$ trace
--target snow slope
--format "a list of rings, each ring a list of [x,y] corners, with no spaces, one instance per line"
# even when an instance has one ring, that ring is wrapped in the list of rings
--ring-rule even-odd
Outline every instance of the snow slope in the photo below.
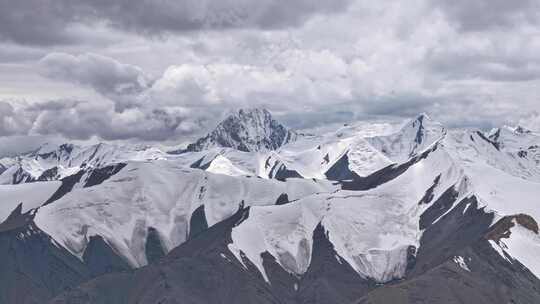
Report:
[[[233,241],[228,247],[241,261],[240,252],[244,253],[266,278],[266,273],[262,263],[261,253],[266,252],[272,254],[284,269],[299,275],[306,271],[310,261],[313,231],[319,222],[324,226],[335,249],[341,258],[345,259],[361,276],[383,282],[402,277],[406,268],[408,246],[418,247],[421,234],[418,219],[427,206],[419,204],[427,189],[431,187],[437,175],[443,176],[442,181],[434,190],[433,200],[438,198],[447,188],[460,184],[464,176],[460,170],[456,170],[455,165],[444,150],[438,149],[433,152],[424,160],[412,166],[407,172],[396,179],[369,191],[338,191],[334,193],[322,193],[310,195],[290,204],[275,206],[257,206],[251,208],[249,218],[233,229],[232,237]],[[464,196],[468,189],[464,189]]]
[[[369,191],[361,192],[339,191],[333,194],[312,195],[287,206],[268,206],[251,208],[250,218],[233,230],[233,243],[228,247],[238,258],[242,251],[257,267],[266,278],[261,256],[262,252],[270,252],[285,269],[293,273],[302,274],[309,264],[311,235],[318,222],[322,223],[340,257],[346,260],[361,276],[383,282],[402,277],[405,271],[407,247],[418,245],[421,234],[418,224],[420,216],[425,209],[417,204],[438,176],[440,180],[434,188],[433,202],[449,187],[455,187],[459,195],[457,200],[474,195],[490,210],[496,213],[498,219],[506,215],[524,213],[540,220],[540,207],[537,198],[540,193],[540,185],[536,182],[535,163],[526,166],[511,154],[501,150],[480,131],[456,130],[448,134],[444,128],[421,114],[420,119],[413,120],[395,133],[368,139],[373,145],[346,145],[347,141],[362,142],[363,138],[350,138],[340,141],[333,146],[335,150],[350,154],[357,153],[372,167],[363,171],[351,161],[349,168],[365,176],[383,167],[376,159],[370,158],[377,150],[397,162],[403,162],[437,142],[439,147],[425,159],[413,165],[398,178]],[[279,152],[288,151],[289,166],[308,176],[310,172],[316,176],[321,174],[315,170],[301,170],[306,167],[295,163],[293,155],[285,145]],[[308,158],[308,164],[320,159],[322,144],[315,151],[307,149],[301,152],[315,157]],[[514,136],[523,136],[518,132]]]
[[[22,203],[22,211],[23,213],[40,206],[58,189],[61,183],[57,181],[51,181],[49,182],[38,182],[29,184],[11,185],[0,185],[0,223],[4,221],[17,206]]]
[[[487,141],[476,131],[461,131],[452,133],[444,139],[444,143],[451,155],[465,172],[474,188],[475,195],[490,209],[496,212],[501,216],[522,213],[528,214],[536,219],[540,219],[540,203],[538,199],[540,192],[540,182],[533,166],[522,166],[519,160],[504,151],[500,151],[491,143]]]
[[[286,183],[252,177],[229,176],[222,173],[215,174],[196,169],[187,168],[173,161],[159,160],[151,162],[131,162],[118,173],[103,183],[93,187],[75,189],[57,201],[40,209],[35,219],[38,226],[78,257],[82,256],[90,235],[100,235],[134,266],[146,265],[144,250],[147,230],[150,226],[157,230],[166,249],[170,250],[186,240],[191,216],[194,210],[203,205],[208,225],[212,225],[232,215],[242,203],[246,205],[273,205],[282,193],[287,193],[290,199],[296,199],[315,192],[332,191],[336,187],[325,181],[298,180]]]
[[[501,245],[493,244],[495,246],[500,246],[505,253],[517,260],[533,273],[536,277],[540,278],[540,235],[516,223],[516,225],[510,229],[510,237],[505,239],[501,239],[500,244]]]

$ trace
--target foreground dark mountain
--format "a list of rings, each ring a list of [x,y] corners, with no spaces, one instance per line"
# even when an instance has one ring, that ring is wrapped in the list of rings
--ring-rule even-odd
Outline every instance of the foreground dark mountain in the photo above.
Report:
[[[0,269],[0,303],[17,303],[24,304],[43,303],[54,296],[72,288],[94,277],[108,272],[126,270],[131,269],[126,263],[117,263],[122,260],[106,245],[98,245],[104,240],[94,239],[90,241],[82,261],[78,259],[62,247],[57,245],[50,237],[35,225],[33,212],[22,214],[20,204],[4,222],[0,224],[0,258],[2,265]],[[104,248],[96,249],[100,246]]]
[[[247,152],[220,145],[178,155],[157,153],[159,159],[121,157],[82,169],[57,181],[1,186],[0,197],[10,209],[15,208],[14,197],[24,203],[9,216],[3,216],[0,237],[7,246],[0,253],[0,290],[6,303],[394,303],[540,303],[540,236],[537,222],[540,214],[537,198],[540,194],[540,160],[535,152],[540,140],[538,134],[518,128],[505,127],[486,133],[475,130],[447,130],[425,114],[399,125],[361,123],[324,134],[303,136],[274,150],[268,148]],[[9,278],[15,278],[22,283],[16,286]]]
[[[267,283],[249,260],[243,260],[243,265],[226,249],[231,240],[230,235],[233,227],[249,216],[249,209],[241,209],[233,216],[209,229],[174,250],[158,264],[145,267],[132,273],[114,274],[95,279],[70,292],[58,296],[52,303],[273,303],[421,303],[533,303],[540,301],[540,281],[518,262],[507,260],[499,255],[489,242],[508,235],[511,227],[507,224],[516,218],[503,218],[490,228],[494,215],[479,208],[475,197],[458,202],[456,207],[436,223],[429,223],[418,252],[411,248],[407,268],[407,274],[403,279],[383,285],[359,277],[353,269],[337,255],[321,224],[314,230],[312,260],[305,274],[300,277],[296,277],[283,270],[268,253],[263,255],[263,262],[267,271],[269,282]],[[436,202],[422,215],[428,217],[433,210],[454,202],[455,196],[447,195]],[[535,222],[529,222],[528,229],[539,230]],[[210,285],[213,292],[207,292]]]

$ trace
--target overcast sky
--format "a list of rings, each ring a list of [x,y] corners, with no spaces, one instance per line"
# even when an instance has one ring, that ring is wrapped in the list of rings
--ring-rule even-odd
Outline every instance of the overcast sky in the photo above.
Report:
[[[540,131],[540,0],[409,0],[405,1],[301,0],[30,0],[21,1],[0,0],[0,136],[60,136],[75,140],[93,139],[175,143],[192,139],[211,127],[227,112],[240,107],[266,107],[292,127],[305,128],[327,123],[342,122],[384,116],[409,117],[423,111],[447,125],[487,128],[504,124],[519,124]]]

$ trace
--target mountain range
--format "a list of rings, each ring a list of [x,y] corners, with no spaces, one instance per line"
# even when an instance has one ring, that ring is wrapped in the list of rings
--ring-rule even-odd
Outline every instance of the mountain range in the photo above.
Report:
[[[123,146],[103,143],[89,146],[45,145],[36,151],[0,160],[0,303],[110,304],[207,303],[327,303],[389,304],[394,303],[540,303],[540,199],[540,134],[522,127],[503,126],[489,131],[447,128],[424,113],[403,122],[357,122],[318,134],[289,130],[264,109],[242,109],[228,117],[212,131],[182,150],[164,151],[152,146]]]

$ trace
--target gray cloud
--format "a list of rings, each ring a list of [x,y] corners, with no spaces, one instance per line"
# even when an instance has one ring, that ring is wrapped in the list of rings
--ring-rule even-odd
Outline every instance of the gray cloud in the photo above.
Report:
[[[517,45],[511,46],[512,43],[517,42],[510,39],[504,41],[484,40],[484,46],[472,48],[463,45],[444,48],[439,48],[428,52],[423,63],[428,69],[428,73],[442,76],[445,78],[454,80],[475,78],[492,81],[511,82],[519,82],[540,79],[540,53],[537,53],[538,47],[540,40],[534,38],[528,41],[523,40]]]
[[[73,39],[66,30],[66,25],[77,20],[78,17],[65,11],[64,1],[18,1],[0,0],[0,38],[4,40],[9,40],[17,43],[26,44],[30,44],[47,45],[57,43],[65,43]]]
[[[182,141],[199,135],[212,127],[227,111],[241,107],[267,107],[292,127],[309,128],[317,125],[383,117],[405,118],[425,111],[449,126],[473,126],[483,128],[520,121],[531,126],[538,125],[538,109],[540,77],[540,53],[539,24],[531,17],[537,12],[534,1],[525,0],[518,3],[495,1],[450,1],[426,0],[373,2],[365,0],[318,1],[242,0],[203,1],[41,0],[40,17],[26,6],[38,0],[28,0],[0,12],[0,39],[15,41],[2,44],[0,50],[0,99],[10,99],[9,105],[0,106],[0,134],[58,135],[72,139],[87,139],[94,136],[109,140],[160,141]],[[15,23],[33,19],[42,26],[29,25],[22,29],[14,28]],[[90,32],[102,41],[88,39]],[[14,96],[29,102],[13,101]]]
[[[23,44],[45,45],[74,43],[80,40],[76,26],[90,26],[103,23],[114,28],[146,34],[159,35],[174,32],[194,31],[207,29],[216,30],[234,28],[250,28],[273,29],[300,25],[312,15],[320,13],[332,13],[345,9],[351,0],[293,0],[285,2],[278,0],[261,0],[257,1],[243,0],[166,0],[162,1],[144,0],[137,1],[123,0],[38,0],[18,1],[0,0],[0,39],[8,40]]]
[[[14,44],[7,43],[0,46],[0,63],[9,63],[27,61],[35,60],[41,58],[46,52],[46,51],[34,48],[31,48]]]
[[[14,102],[0,102],[0,136],[27,135],[41,135],[58,136],[69,139],[86,140],[96,136],[104,140],[124,140],[133,139],[143,141],[162,141],[189,137],[208,124],[208,120],[216,118],[220,113],[208,108],[204,113],[194,113],[190,110],[176,107],[144,107],[127,109],[121,112],[115,111],[113,102],[93,102],[69,100],[55,100],[40,103]]]
[[[31,121],[28,120],[27,117],[18,115],[18,110],[14,106],[9,103],[5,102],[0,102],[0,135],[4,136],[15,135],[19,134],[26,135],[31,126]]]
[[[235,28],[239,27],[276,28],[299,25],[310,15],[321,12],[328,13],[342,10],[348,4],[348,0],[324,0],[320,1],[302,0],[293,0],[286,3],[278,0],[262,0],[255,2],[247,0],[190,0],[174,1],[170,0],[157,2],[149,0],[144,0],[135,2],[127,0],[108,1],[104,0],[97,0],[87,4],[95,13],[95,17],[107,20],[111,25],[125,29],[143,32],[179,31],[209,29]]]
[[[433,0],[432,3],[448,16],[451,21],[457,25],[460,30],[467,31],[479,31],[495,29],[505,29],[505,30],[519,26],[525,23],[537,23],[540,15],[540,3],[536,0],[518,0],[514,1],[500,0],[477,0],[473,1],[465,0],[455,0],[451,1],[443,0]]]
[[[39,64],[43,75],[50,78],[88,86],[99,93],[107,96],[112,95],[117,95],[136,94],[141,92],[149,86],[149,82],[148,78],[139,67],[127,64],[121,63],[111,58],[95,54],[84,54],[77,56],[64,53],[50,53],[40,60]]]

